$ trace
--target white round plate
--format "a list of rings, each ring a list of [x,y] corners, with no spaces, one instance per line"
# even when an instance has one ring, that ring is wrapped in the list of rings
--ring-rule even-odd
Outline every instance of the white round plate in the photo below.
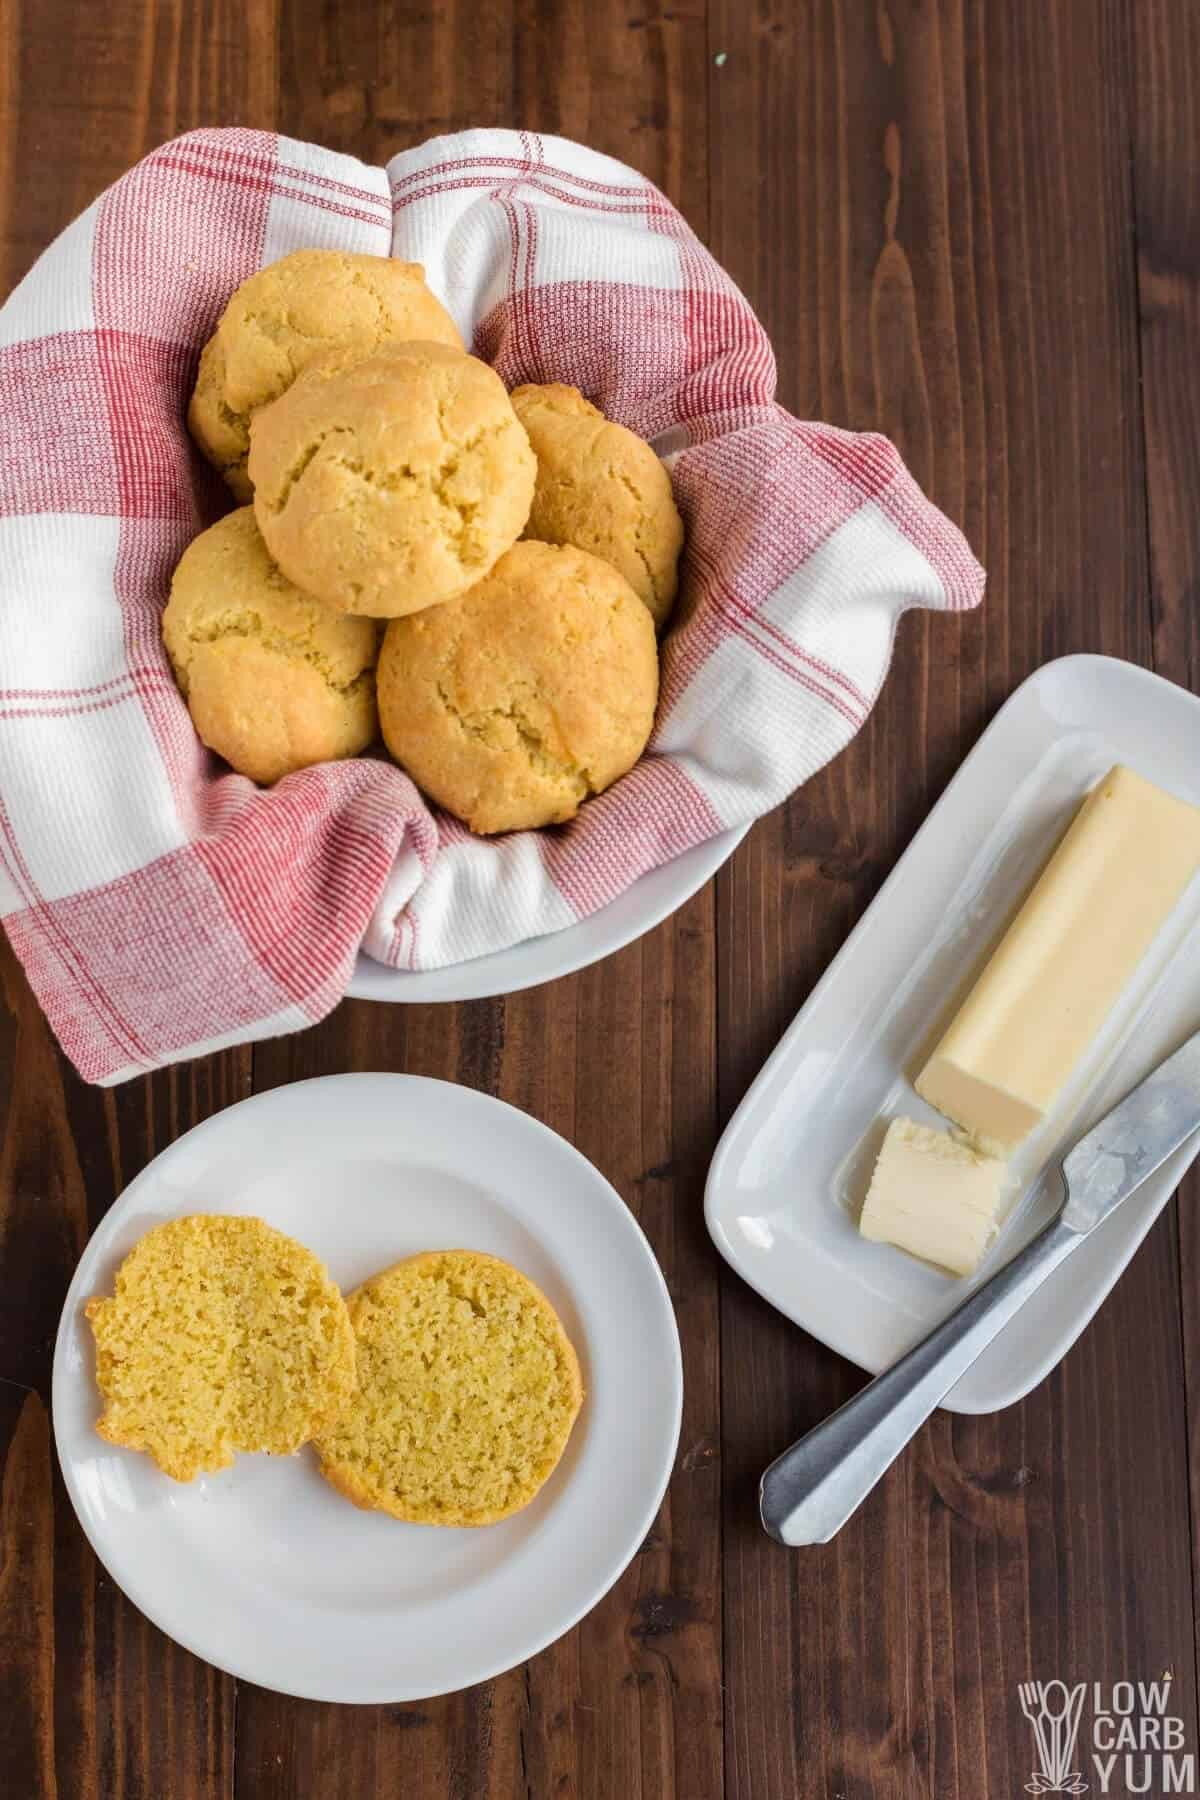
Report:
[[[614,1583],[645,1538],[667,1486],[679,1434],[683,1385],[678,1334],[664,1280],[640,1227],[607,1180],[562,1138],[522,1113],[472,1089],[405,1075],[359,1073],[297,1083],[247,1099],[198,1126],[161,1154],[120,1196],[87,1246],[66,1297],[53,1368],[53,1422],[67,1489],[92,1546],[115,1581],[152,1621],[185,1647],[238,1677],[299,1697],[370,1704],[427,1698],[490,1678],[534,1655],[580,1619]],[[561,1464],[529,1507],[498,1525],[473,1529],[415,1526],[356,1509],[321,1478],[310,1446],[291,1457],[241,1456],[229,1470],[181,1486],[159,1472],[149,1458],[105,1444],[93,1430],[99,1408],[91,1336],[81,1309],[90,1294],[111,1292],[116,1266],[144,1231],[163,1219],[200,1211],[257,1215],[312,1247],[346,1289],[408,1254],[429,1248],[472,1247],[510,1259],[548,1293],[579,1353],[587,1397]]]
[[[744,824],[705,841],[639,878],[626,892],[575,925],[463,963],[426,971],[396,970],[361,954],[346,992],[352,997],[377,1001],[417,1003],[470,1000],[510,994],[577,971],[634,941],[683,905],[727,861],[750,827]]]

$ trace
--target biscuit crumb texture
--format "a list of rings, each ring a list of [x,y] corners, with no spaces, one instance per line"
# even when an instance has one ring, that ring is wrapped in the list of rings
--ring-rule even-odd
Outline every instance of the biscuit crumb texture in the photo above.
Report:
[[[272,555],[291,578],[341,610],[379,618],[403,616],[451,598],[481,578],[524,530],[533,494],[536,462],[502,383],[485,363],[435,343],[393,345],[362,361],[352,352],[333,352],[311,365],[276,402],[254,415],[249,465],[260,527]]]
[[[201,740],[247,777],[264,785],[312,764],[360,754],[377,733],[374,666],[378,645],[378,630],[372,621],[344,616],[293,586],[270,558],[250,506],[229,514],[192,541],[176,569],[163,622],[164,643]]]
[[[473,1251],[449,1250],[414,1256],[373,1278],[348,1298],[356,1340],[360,1386],[351,1404],[317,1445],[324,1476],[357,1505],[419,1523],[474,1527],[496,1522],[528,1504],[559,1462],[583,1399],[578,1359],[549,1300],[523,1273],[501,1260]]]
[[[463,342],[449,314],[426,285],[422,266],[388,257],[309,248],[292,253],[254,273],[235,290],[202,357],[188,416],[191,433],[207,458],[222,472],[240,503],[252,498],[246,465],[250,418],[255,410],[280,395],[313,358],[340,344],[366,355],[388,342],[415,339],[440,342],[461,351]]]
[[[512,394],[512,404],[529,437],[539,464],[535,492],[525,536],[550,543],[575,545],[612,563],[648,606],[661,632],[675,603],[684,531],[666,468],[648,444],[628,429],[609,420],[574,387],[556,384],[518,386]]]
[[[237,1451],[292,1452],[328,1425],[347,1403],[355,1385],[354,1339],[346,1304],[322,1263],[305,1247],[256,1218],[195,1214],[166,1222],[147,1232],[117,1269],[114,1297],[89,1299],[85,1311],[95,1336],[98,1384],[105,1403],[96,1430],[109,1442],[150,1454],[164,1472],[181,1482],[230,1466]]]
[[[652,730],[658,687],[657,649],[651,615],[612,566],[583,551],[523,540],[504,556],[486,579],[455,601],[388,625],[378,671],[380,722],[390,752],[429,797],[482,834],[531,828],[570,820],[586,798],[603,791],[637,762]]]

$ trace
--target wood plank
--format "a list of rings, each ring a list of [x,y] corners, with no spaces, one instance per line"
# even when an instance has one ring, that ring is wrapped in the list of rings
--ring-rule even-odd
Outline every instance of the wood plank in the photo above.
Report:
[[[1150,0],[1133,11],[1135,91],[1132,148],[1133,196],[1137,237],[1141,362],[1155,668],[1170,679],[1200,693],[1200,614],[1195,522],[1200,504],[1200,428],[1193,399],[1200,344],[1200,278],[1195,249],[1200,228],[1200,199],[1189,177],[1200,143],[1200,21],[1185,0]],[[1180,1190],[1178,1219],[1193,1547],[1193,1615],[1200,1592],[1200,1308],[1196,1293],[1200,1256],[1200,1175],[1193,1171]]]
[[[292,136],[378,163],[429,137],[466,126],[510,125],[513,118],[513,34],[515,22],[511,0],[490,0],[485,6],[462,0],[435,7],[412,3],[387,8],[362,0],[321,11],[302,0],[283,0],[280,15],[280,129]]]
[[[1200,287],[1195,248],[1200,217],[1200,198],[1187,174],[1200,139],[1200,19],[1186,0],[1151,0],[1134,12],[1136,101],[1133,111],[1133,179],[1141,326],[1140,339],[1155,656],[1156,666],[1175,681],[1200,692],[1200,611],[1195,549],[1195,509],[1200,490],[1200,425],[1193,402],[1194,356],[1200,341]]]
[[[65,1290],[88,1237],[119,1191],[153,1155],[192,1123],[249,1091],[250,1053],[234,1052],[107,1093],[83,1087],[53,1045],[48,1028],[5,942],[0,950],[5,1004],[0,1045],[0,1092],[4,1106],[0,1154],[0,1277],[7,1300],[0,1314],[0,1754],[13,1793],[114,1800],[169,1793],[180,1800],[232,1793],[234,1683],[165,1639],[116,1588],[90,1551],[62,1486],[50,1439],[49,1386],[54,1337]]]
[[[0,1177],[0,1475],[0,1757],[6,1793],[88,1800],[213,1799],[233,1792],[234,1683],[163,1638],[117,1590],[94,1560],[61,1485],[50,1439],[48,1400],[54,1335],[65,1289],[87,1237],[123,1185],[160,1149],[191,1124],[249,1090],[250,1052],[235,1052],[105,1094],[82,1086],[59,1054],[6,944],[1,955],[5,1005],[0,1017],[0,1102],[4,1109]],[[7,1],[0,13],[0,279],[7,291],[56,233],[106,185],[155,143],[195,124],[256,116],[269,122],[274,102],[274,14],[270,0],[145,7],[123,0],[101,12]]]
[[[701,1222],[701,1190],[715,1126],[715,956],[712,894],[703,895],[640,944],[588,972],[529,993],[457,1007],[392,1008],[349,1003],[317,1030],[258,1050],[256,1087],[341,1068],[399,1069],[456,1080],[499,1094],[565,1134],[610,1177],[639,1217],[669,1278],[684,1344],[686,1405],[677,1472],[656,1526],[618,1586],[580,1626],[525,1668],[462,1695],[371,1712],[290,1702],[244,1686],[238,1694],[238,1788],[260,1800],[303,1794],[326,1771],[362,1800],[398,1792],[507,1800],[514,1794],[709,1800],[721,1793],[718,1426],[716,1274]],[[455,0],[445,8],[401,7],[397,17],[360,3],[322,14],[302,4],[283,7],[281,129],[378,161],[432,133],[495,123],[568,133],[636,164],[667,188],[699,229],[705,229],[704,0],[682,5],[587,6],[578,0],[548,11],[525,0],[481,6]]]
[[[48,242],[106,187],[153,146],[185,130],[201,125],[252,122],[269,127],[275,110],[276,38],[274,0],[168,0],[152,7],[125,0],[100,8],[69,9],[59,0],[34,5],[6,0],[0,12],[0,112],[6,152],[0,182],[1,278],[5,292],[22,276]]]
[[[1080,5],[809,7],[713,0],[710,41],[727,59],[711,72],[712,244],[761,311],[780,356],[781,398],[796,411],[891,434],[935,499],[963,524],[990,572],[990,599],[976,618],[906,620],[882,703],[851,751],[754,832],[718,885],[720,1109],[726,1115],[996,705],[1040,661],[1079,648],[1149,660],[1142,448],[1137,417],[1138,350],[1127,158],[1131,102],[1125,7]],[[1014,1688],[1027,1677],[1110,1680],[1174,1668],[1173,1702],[1196,1740],[1176,1258],[1171,1225],[1161,1224],[1094,1325],[1054,1377],[1020,1406],[986,1420],[939,1416],[834,1545],[790,1554],[767,1542],[754,1520],[754,1481],[765,1460],[856,1388],[861,1378],[728,1277],[721,1297],[728,1793],[763,1800],[800,1792],[884,1796],[1019,1792],[1033,1761]]]

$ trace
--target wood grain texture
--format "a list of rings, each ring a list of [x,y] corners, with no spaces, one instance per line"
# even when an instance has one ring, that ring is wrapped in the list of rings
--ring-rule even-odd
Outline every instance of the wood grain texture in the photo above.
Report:
[[[121,1189],[153,1155],[199,1119],[249,1092],[249,1053],[234,1052],[107,1093],[83,1087],[63,1061],[5,943],[0,952],[4,1004],[0,1042],[0,1091],[4,1105],[0,1160],[0,1233],[3,1291],[0,1321],[0,1766],[13,1794],[91,1800],[203,1800],[232,1793],[234,1683],[166,1639],[129,1603],[96,1563],[62,1488],[49,1432],[49,1381],[55,1331],[67,1285],[88,1236]]]
[[[7,949],[0,1010],[0,1790],[26,1800],[392,1800],[719,1800],[889,1800],[1021,1793],[1032,1764],[1015,1684],[1031,1676],[1108,1681],[1173,1673],[1172,1703],[1197,1747],[1194,1557],[1200,1487],[1200,1237],[1191,1207],[1160,1222],[1103,1312],[1053,1377],[1022,1405],[988,1419],[937,1417],[836,1544],[794,1556],[758,1531],[754,1491],[763,1462],[861,1380],[722,1271],[702,1229],[702,1184],[718,1128],[991,714],[1022,677],[1049,657],[1084,648],[1132,657],[1195,689],[1200,682],[1197,208],[1200,22],[1190,0],[626,0],[176,1],[70,10],[63,0],[0,0],[0,281],[10,287],[60,228],[149,146],[197,123],[260,124],[377,161],[436,132],[500,123],[567,133],[634,164],[660,182],[744,287],[774,338],[783,402],[800,414],[888,432],[990,569],[989,602],[969,619],[909,617],[879,707],[849,752],[752,833],[717,883],[635,947],[547,989],[453,1008],[346,1005],[316,1030],[100,1094],[66,1069]],[[98,1570],[57,1478],[48,1415],[50,1355],[62,1296],[85,1239],[126,1181],[189,1124],[250,1091],[313,1074],[373,1067],[434,1075],[496,1093],[565,1134],[611,1179],[638,1215],[665,1270],[684,1339],[686,1405],[678,1462],[661,1515],[618,1586],[582,1624],[528,1666],[468,1692],[413,1706],[344,1709],[290,1701],[223,1678],[162,1638]]]
[[[54,1048],[48,1029],[4,944],[0,1020],[0,1293],[0,1788],[21,1800],[217,1800],[233,1792],[234,1683],[161,1636],[98,1568],[62,1488],[49,1435],[49,1376],[55,1330],[67,1284],[87,1237],[118,1192],[150,1158],[194,1122],[250,1091],[250,1052],[235,1052],[105,1094],[82,1087]],[[146,7],[124,0],[101,11],[5,0],[0,10],[0,278],[8,289],[58,231],[131,163],[164,138],[197,124],[268,116],[274,109],[276,36],[273,7],[260,0],[247,10],[223,0]]]
[[[277,36],[274,0],[155,0],[116,0],[106,7],[70,10],[55,0],[4,0],[0,10],[0,114],[5,152],[0,180],[0,233],[5,291],[20,278],[47,243],[98,194],[150,148],[177,133],[200,125],[268,122],[274,114],[277,76]]]
[[[1140,340],[1155,660],[1161,671],[1194,691],[1200,686],[1200,573],[1197,566],[1196,508],[1200,490],[1200,431],[1192,375],[1200,339],[1200,194],[1186,172],[1200,145],[1200,20],[1194,8],[1175,0],[1151,0],[1134,13],[1135,97],[1132,112],[1134,217],[1140,309]]]
[[[757,829],[718,881],[720,1104],[726,1114],[998,702],[1047,657],[1086,648],[1147,661],[1151,652],[1129,151],[1132,110],[1127,9],[1074,5],[746,7],[714,0],[711,33],[728,58],[711,79],[712,246],[759,306],[777,349],[784,403],[851,427],[887,431],[935,499],[962,524],[989,570],[989,601],[974,618],[906,620],[880,707],[849,753]],[[753,1519],[752,1484],[766,1459],[854,1390],[861,1377],[813,1345],[730,1277],[722,1290],[722,1427],[725,1468],[725,1657],[728,1793],[745,1800],[805,1793],[887,1796],[1020,1792],[1031,1754],[1015,1684],[1034,1675],[1116,1680],[1123,1670],[1174,1667],[1180,1708],[1194,1734],[1195,1708],[1178,1277],[1172,1222],[1162,1222],[1092,1330],[1026,1404],[984,1421],[938,1416],[835,1544],[791,1558],[764,1540]],[[1116,1592],[1138,1591],[1145,1606],[1114,1606]],[[1129,1343],[1139,1344],[1137,1383],[1127,1380]]]
[[[1155,667],[1169,679],[1200,692],[1200,559],[1195,522],[1200,515],[1200,420],[1195,403],[1195,372],[1200,360],[1200,195],[1187,173],[1200,151],[1200,18],[1184,0],[1151,0],[1134,15],[1133,199],[1138,262],[1142,391]],[[1196,1295],[1200,1261],[1200,1178],[1194,1170],[1182,1186],[1179,1202],[1179,1235],[1193,1545],[1200,1541],[1200,1304]],[[1193,1608],[1200,1599],[1200,1560],[1193,1554]]]

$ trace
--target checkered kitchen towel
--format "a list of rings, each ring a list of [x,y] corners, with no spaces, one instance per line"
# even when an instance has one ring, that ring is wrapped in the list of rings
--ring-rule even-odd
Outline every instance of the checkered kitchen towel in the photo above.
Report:
[[[433,969],[572,924],[696,842],[767,811],[847,744],[866,718],[886,670],[897,619],[907,607],[968,608],[980,600],[984,577],[958,532],[923,498],[888,441],[797,421],[775,404],[772,351],[748,304],[661,194],[632,170],[572,143],[522,132],[482,131],[435,139],[379,168],[269,134],[230,129],[191,133],[151,153],[54,242],[0,314],[0,917],[57,1036],[85,1079],[105,1083],[239,1041],[300,1028],[324,1016],[344,993],[359,949],[400,969]],[[227,500],[190,448],[182,420],[199,353],[232,289],[256,268],[300,246],[327,246],[417,259],[474,347],[506,381],[570,381],[668,457],[688,532],[681,614],[665,645],[661,710],[648,757],[568,827],[485,842],[427,807],[401,771],[373,758],[309,769],[261,792],[200,747],[160,646],[159,620],[176,558]]]

